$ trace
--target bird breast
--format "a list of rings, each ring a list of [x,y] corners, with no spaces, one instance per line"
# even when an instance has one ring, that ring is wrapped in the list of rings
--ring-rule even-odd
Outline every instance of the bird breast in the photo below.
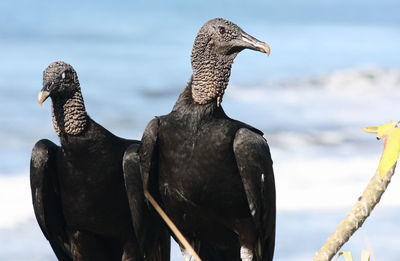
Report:
[[[237,168],[232,145],[235,132],[230,128],[219,128],[217,132],[212,132],[212,124],[207,124],[198,130],[195,134],[187,135],[187,129],[183,130],[178,128],[162,130],[160,137],[160,166],[159,170],[160,180],[160,191],[165,200],[175,200],[174,204],[180,202],[183,206],[187,205],[198,206],[206,206],[216,212],[220,212],[225,214],[242,215],[245,209],[248,209],[242,182]]]

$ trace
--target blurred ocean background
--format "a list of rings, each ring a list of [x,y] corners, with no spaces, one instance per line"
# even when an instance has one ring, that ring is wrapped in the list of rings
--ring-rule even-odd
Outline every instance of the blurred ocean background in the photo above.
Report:
[[[98,122],[119,136],[138,139],[147,123],[154,116],[168,113],[191,75],[190,54],[194,39],[202,24],[211,18],[223,17],[236,23],[249,34],[271,45],[271,56],[247,50],[238,55],[233,66],[231,79],[222,104],[228,115],[263,130],[272,150],[276,180],[278,212],[275,260],[310,260],[343,218],[361,193],[377,167],[383,144],[371,134],[362,133],[361,127],[388,123],[390,118],[400,121],[400,0],[369,1],[353,0],[320,1],[316,0],[231,1],[55,1],[47,0],[37,1],[0,1],[0,260],[8,261],[39,260],[55,260],[49,245],[42,234],[34,218],[31,202],[29,182],[29,163],[32,146],[41,138],[48,138],[58,143],[51,121],[49,100],[40,108],[37,102],[37,95],[42,86],[42,72],[52,61],[63,60],[71,64],[77,70],[88,112]],[[351,251],[358,261],[362,248],[373,251],[373,260],[400,260],[400,181],[396,174],[380,203],[364,225],[342,250]],[[182,260],[175,244],[172,253],[172,260]]]

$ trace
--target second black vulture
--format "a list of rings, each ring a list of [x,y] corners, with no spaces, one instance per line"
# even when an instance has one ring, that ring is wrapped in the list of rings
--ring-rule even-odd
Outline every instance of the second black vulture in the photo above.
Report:
[[[153,238],[151,253],[143,250],[142,238],[140,233],[135,235],[128,200],[144,201],[140,175],[127,177],[132,181],[127,187],[128,197],[126,192],[123,174],[122,161],[125,150],[136,151],[140,141],[123,139],[114,135],[89,117],[86,111],[76,71],[72,66],[64,62],[54,62],[47,67],[43,74],[43,88],[39,94],[38,98],[40,105],[50,96],[52,100],[52,116],[54,128],[61,141],[61,147],[48,140],[41,140],[37,142],[32,151],[30,172],[32,197],[35,215],[41,229],[59,260],[123,260],[127,261],[152,260],[169,260],[169,236],[163,237],[163,233],[168,235],[167,231],[158,225],[162,223],[152,223],[148,225],[160,228]],[[141,213],[146,216],[152,216],[143,209]],[[131,165],[132,169],[139,168],[137,164]]]
[[[218,18],[209,21],[202,26],[195,40],[191,58],[193,73],[192,78],[176,103],[171,113],[154,119],[149,123],[144,132],[139,150],[144,189],[156,195],[169,216],[197,251],[203,260],[236,260],[251,261],[272,260],[274,251],[276,207],[274,175],[269,147],[261,131],[242,122],[228,118],[221,106],[222,98],[228,83],[233,62],[238,53],[244,49],[250,49],[270,54],[269,46],[249,35],[232,22]],[[188,255],[183,251],[185,260],[189,260]]]

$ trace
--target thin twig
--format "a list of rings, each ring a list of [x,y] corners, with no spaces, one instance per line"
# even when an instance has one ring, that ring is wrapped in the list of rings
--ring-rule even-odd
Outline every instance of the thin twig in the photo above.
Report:
[[[190,255],[194,257],[195,261],[201,261],[200,257],[199,257],[195,251],[183,235],[168,216],[167,215],[155,200],[150,194],[147,190],[144,193],[145,196],[153,206],[158,213],[170,228],[175,235],[183,246],[189,251]]]

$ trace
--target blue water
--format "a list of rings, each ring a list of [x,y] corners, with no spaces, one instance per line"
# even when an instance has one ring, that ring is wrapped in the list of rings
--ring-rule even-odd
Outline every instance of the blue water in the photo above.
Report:
[[[319,1],[315,0],[295,1],[177,1],[20,1],[0,1],[0,166],[0,187],[3,177],[28,174],[30,152],[34,143],[43,137],[57,141],[50,118],[50,102],[39,108],[36,97],[42,82],[42,72],[52,61],[63,60],[71,64],[77,70],[88,112],[96,120],[118,135],[139,139],[146,124],[153,116],[168,113],[191,75],[190,54],[194,38],[203,23],[214,17],[223,17],[236,23],[248,33],[271,45],[271,56],[247,50],[242,52],[235,61],[230,82],[223,105],[229,115],[259,127],[269,135],[272,149],[279,152],[275,164],[286,166],[283,158],[306,154],[321,157],[347,157],[361,145],[366,155],[374,155],[370,143],[359,134],[352,138],[346,137],[353,129],[361,124],[378,124],[389,117],[400,118],[400,111],[397,105],[400,62],[400,0],[368,1]],[[9,227],[6,234],[0,231],[1,242],[10,237],[14,240],[37,233],[32,239],[42,237],[30,218],[21,228]],[[28,244],[12,253],[0,245],[0,260],[23,260],[38,246]],[[294,254],[301,251],[292,245],[279,244],[277,248],[277,260],[295,260]],[[339,134],[338,144],[333,145],[323,139],[314,138],[322,132],[329,136],[328,130]],[[278,234],[299,237],[282,226],[278,226]],[[353,92],[348,92],[353,86],[380,86]],[[296,137],[297,151],[287,141],[288,133],[291,138]],[[367,105],[363,99],[378,103],[377,109]],[[373,68],[360,76],[359,68]],[[323,244],[319,237],[312,246]],[[306,210],[293,215],[306,215]],[[17,258],[16,252],[26,253]],[[247,89],[254,95],[247,97]]]

